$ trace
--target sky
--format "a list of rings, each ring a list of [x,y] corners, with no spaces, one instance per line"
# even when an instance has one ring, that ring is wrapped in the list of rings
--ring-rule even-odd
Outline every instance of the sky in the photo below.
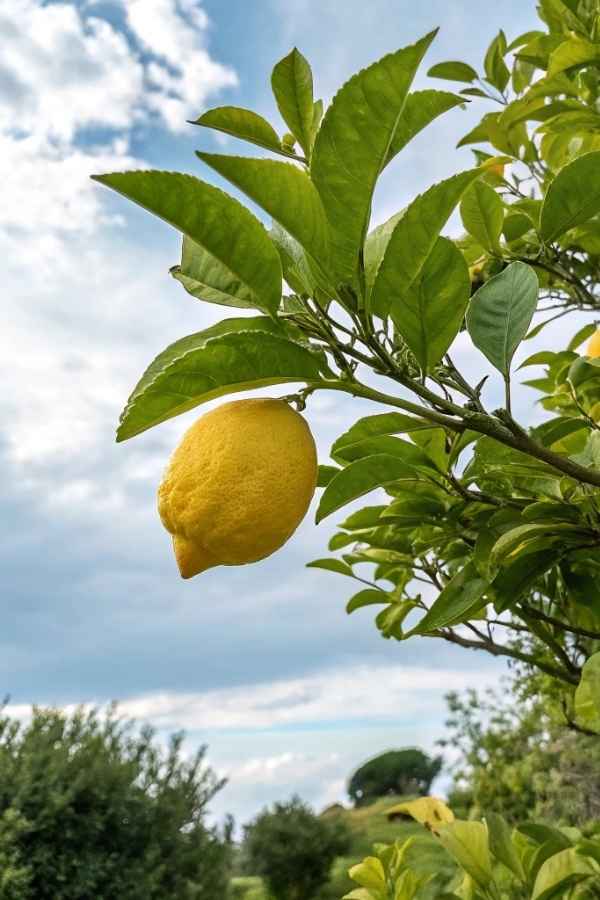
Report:
[[[4,312],[0,343],[0,487],[2,494],[0,557],[0,687],[16,715],[24,715],[32,703],[66,706],[119,700],[123,713],[156,725],[159,735],[185,728],[188,749],[207,742],[210,763],[230,781],[212,805],[216,819],[228,811],[244,823],[263,805],[298,793],[317,808],[344,798],[345,779],[362,760],[392,746],[419,745],[432,752],[444,729],[446,691],[497,684],[504,668],[495,661],[425,639],[399,644],[380,639],[367,609],[347,618],[343,604],[353,591],[344,578],[304,567],[307,561],[324,555],[332,520],[315,527],[313,509],[292,540],[274,557],[248,567],[214,569],[189,582],[179,580],[167,535],[156,514],[156,489],[171,451],[198,413],[189,413],[118,446],[114,441],[115,426],[127,396],[150,360],[172,341],[225,317],[227,310],[193,301],[167,273],[178,260],[180,238],[173,230],[89,180],[90,173],[149,167],[186,171],[219,184],[193,155],[196,148],[244,151],[238,144],[185,123],[213,105],[230,104],[255,108],[284,131],[269,90],[270,69],[296,44],[312,62],[318,93],[328,101],[344,80],[364,65],[440,26],[428,63],[456,57],[477,66],[498,27],[510,25],[510,37],[535,26],[533,1],[431,0],[250,0],[0,0],[0,157],[4,174],[0,191],[0,287]],[[454,110],[411,144],[384,176],[375,197],[373,223],[384,220],[430,184],[471,164],[471,153],[452,149],[483,109]],[[312,400],[306,412],[324,463],[332,441],[358,417],[377,410],[365,403],[321,394]],[[488,371],[486,360],[459,340],[457,349],[466,371]],[[518,408],[530,409],[531,398],[518,394]]]

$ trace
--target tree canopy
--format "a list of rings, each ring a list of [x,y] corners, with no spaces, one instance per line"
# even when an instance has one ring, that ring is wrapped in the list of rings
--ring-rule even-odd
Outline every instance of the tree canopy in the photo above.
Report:
[[[149,727],[139,731],[113,713],[105,717],[94,711],[79,710],[68,716],[56,710],[35,709],[31,721],[23,725],[3,713],[0,725],[0,897],[10,900],[79,900],[92,897],[98,900],[164,900],[165,896],[177,900],[222,900],[226,896],[229,873],[229,841],[206,823],[208,804],[223,784],[205,764],[203,747],[188,761],[181,756],[182,734],[174,735],[163,752]]]
[[[432,758],[418,748],[407,748],[399,750],[391,750],[377,756],[360,766],[349,779],[348,794],[356,805],[364,805],[372,802],[378,798],[388,795],[427,794],[435,777],[439,774],[442,766],[442,760],[440,756]]]

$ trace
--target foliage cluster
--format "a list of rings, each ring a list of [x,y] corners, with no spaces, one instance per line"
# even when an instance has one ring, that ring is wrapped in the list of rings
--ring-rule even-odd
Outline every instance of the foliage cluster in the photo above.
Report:
[[[562,683],[570,718],[589,731],[599,730],[600,630],[598,544],[600,540],[599,459],[600,364],[577,350],[596,327],[591,321],[562,350],[533,353],[523,366],[544,366],[544,376],[529,380],[549,418],[531,429],[515,419],[512,408],[513,358],[522,340],[540,334],[547,322],[574,311],[597,312],[600,256],[599,18],[596,0],[542,0],[540,28],[509,41],[501,31],[485,54],[482,74],[458,61],[434,65],[428,74],[469,85],[456,93],[431,89],[411,92],[411,82],[436,33],[381,59],[347,81],[326,110],[314,97],[311,67],[297,49],[275,66],[271,86],[288,131],[281,139],[271,124],[250,110],[227,106],[205,112],[195,123],[245,140],[286,160],[198,152],[200,160],[243,192],[273,220],[269,229],[236,199],[195,176],[161,171],[114,173],[96,179],[174,225],[184,234],[181,262],[171,272],[193,298],[262,314],[232,317],[174,343],[154,360],[128,399],[117,434],[122,441],[200,404],[232,392],[300,382],[306,386],[292,397],[301,409],[315,391],[330,390],[372,400],[386,408],[353,424],[331,447],[332,465],[322,466],[318,522],[379,487],[389,500],[348,514],[329,544],[336,556],[311,563],[359,581],[361,588],[348,602],[348,613],[370,605],[382,607],[375,620],[383,637],[404,641],[417,634],[521,661]],[[477,165],[432,186],[384,224],[368,230],[377,177],[429,123],[468,100],[495,105],[459,144],[488,146],[474,151]],[[483,380],[471,384],[450,348],[461,329],[492,367]],[[456,241],[440,235],[457,206],[466,232]],[[490,410],[488,399],[503,386],[503,405]]]
[[[195,900],[222,900],[227,896],[230,858],[230,840],[206,824],[207,806],[222,784],[205,764],[203,748],[188,762],[181,757],[182,735],[174,735],[163,753],[149,728],[139,732],[113,714],[106,717],[80,709],[68,717],[58,711],[35,709],[30,723],[23,725],[4,714],[0,717],[0,899],[8,900],[73,900],[84,897],[130,900]]]
[[[326,883],[335,858],[346,853],[350,844],[350,832],[341,820],[319,817],[298,798],[294,797],[288,803],[278,803],[260,813],[252,823],[245,827],[243,851],[249,872],[260,875],[275,900],[312,900]]]
[[[463,697],[451,693],[448,697],[451,716],[447,722],[449,737],[439,743],[459,753],[459,760],[454,769],[454,785],[449,796],[449,803],[455,813],[470,818],[480,818],[489,812],[501,814],[512,826],[527,819],[600,830],[600,742],[597,738],[565,729],[544,700],[523,697],[510,690],[501,696],[492,690],[482,697],[472,690]]]

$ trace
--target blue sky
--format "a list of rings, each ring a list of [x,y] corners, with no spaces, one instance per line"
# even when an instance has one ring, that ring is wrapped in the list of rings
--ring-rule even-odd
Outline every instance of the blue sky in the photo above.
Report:
[[[171,450],[194,417],[192,413],[117,447],[113,433],[122,404],[145,366],[169,342],[221,318],[224,311],[192,301],[168,276],[168,267],[177,261],[179,240],[175,232],[88,181],[90,173],[146,166],[189,171],[213,180],[192,153],[198,147],[242,148],[184,123],[208,107],[222,103],[251,106],[280,124],[268,89],[271,66],[296,43],[313,63],[317,88],[326,99],[359,67],[441,25],[428,62],[458,57],[477,65],[498,27],[510,25],[509,37],[534,26],[533,4],[394,0],[253,0],[125,0],[66,2],[5,0],[0,10],[0,152],[6,167],[0,216],[0,252],[5,315],[1,336],[0,484],[2,491],[0,686],[20,716],[32,702],[63,705],[119,699],[126,713],[154,723],[162,732],[185,727],[190,746],[207,741],[211,762],[232,779],[215,804],[215,815],[228,810],[243,822],[263,803],[297,791],[317,806],[343,797],[344,778],[363,758],[390,746],[419,743],[431,750],[443,730],[445,691],[494,683],[503,669],[484,658],[425,641],[398,645],[379,639],[368,611],[347,619],[342,606],[351,592],[344,579],[303,567],[305,562],[323,554],[332,524],[314,525],[311,513],[291,542],[277,556],[248,568],[213,570],[187,583],[178,579],[169,543],[155,510],[155,490]],[[470,164],[470,152],[452,149],[478,112],[455,110],[414,142],[385,176],[376,196],[374,221],[388,217],[429,184]],[[332,440],[369,406],[322,395],[306,411],[324,461]],[[465,367],[477,372],[488,364],[461,345]]]

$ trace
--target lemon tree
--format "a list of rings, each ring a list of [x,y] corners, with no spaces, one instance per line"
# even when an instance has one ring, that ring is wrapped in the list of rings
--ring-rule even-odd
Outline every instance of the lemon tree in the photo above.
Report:
[[[416,634],[515,660],[550,677],[563,692],[564,717],[573,727],[595,733],[600,715],[600,438],[600,369],[596,323],[600,301],[600,17],[596,0],[541,0],[539,29],[509,39],[502,31],[492,41],[479,71],[459,61],[435,61],[435,32],[374,62],[344,84],[326,109],[315,92],[310,65],[296,49],[274,67],[272,85],[286,134],[251,110],[225,105],[198,116],[198,143],[209,128],[254,145],[251,155],[198,152],[205,177],[156,170],[95,175],[97,181],[166,221],[182,233],[182,254],[170,273],[194,299],[235,311],[203,331],[182,337],[152,362],[129,397],[117,431],[122,442],[209,400],[267,386],[273,399],[292,394],[300,411],[322,390],[373,401],[373,413],[347,426],[319,471],[318,521],[334,516],[338,524],[329,546],[332,555],[309,564],[358,581],[346,607],[349,613],[373,605],[381,635],[401,643]],[[189,575],[213,564],[247,562],[272,552],[292,532],[308,501],[312,452],[308,439],[296,483],[284,496],[282,513],[272,514],[266,497],[252,501],[250,489],[238,508],[224,508],[213,529],[186,518],[179,480],[192,495],[206,472],[178,452],[161,491],[161,515],[174,536],[180,564]],[[441,115],[461,116],[465,103],[482,104],[482,119],[459,143],[473,147],[473,164],[427,189],[384,223],[373,228],[371,214],[375,185],[415,136]],[[564,345],[531,353],[516,372],[515,352],[559,316],[564,324]],[[265,456],[276,464],[263,475],[267,486],[284,479],[282,458],[295,472],[293,450],[276,437],[265,442]],[[521,377],[537,394],[537,425],[519,419],[512,406],[515,380]],[[198,427],[183,441],[211,464],[220,454]],[[265,213],[261,218],[210,181],[214,172]],[[206,497],[227,495],[234,469],[202,487]],[[468,379],[463,360],[477,349],[484,379]],[[414,91],[413,80],[428,53],[430,84]],[[252,530],[263,517],[273,532],[252,548]],[[347,514],[343,507],[378,490],[377,500]],[[456,238],[447,222],[457,210],[465,230]],[[452,90],[439,90],[440,79],[451,82]]]

